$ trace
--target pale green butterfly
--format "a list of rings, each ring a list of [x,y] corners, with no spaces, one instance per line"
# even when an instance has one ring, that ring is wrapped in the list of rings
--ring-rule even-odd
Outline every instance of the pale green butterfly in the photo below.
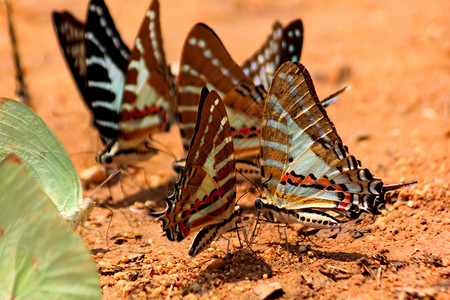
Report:
[[[58,139],[40,117],[23,104],[13,100],[2,98],[0,102],[0,161],[11,153],[15,153],[34,176],[40,188],[52,201],[61,215],[70,222],[74,229],[83,224],[88,215],[95,205],[91,199],[83,199],[80,180],[73,164],[68,154]]]
[[[40,189],[34,177],[15,154],[10,154],[0,165],[0,299],[101,299],[99,280],[95,264],[82,240],[60,216],[48,197]]]

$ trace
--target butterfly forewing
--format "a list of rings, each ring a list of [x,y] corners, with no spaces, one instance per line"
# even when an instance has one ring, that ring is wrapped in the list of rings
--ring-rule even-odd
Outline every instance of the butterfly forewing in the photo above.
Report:
[[[268,185],[269,196],[279,206],[289,209],[303,209],[307,208],[328,209],[341,208],[345,210],[353,210],[357,214],[358,208],[367,211],[373,209],[375,201],[382,192],[382,184],[381,180],[374,179],[371,173],[366,169],[361,168],[357,160],[348,153],[347,147],[343,145],[341,140],[317,97],[309,74],[302,65],[288,62],[282,65],[275,75],[271,88],[268,94],[265,108],[262,138],[262,166],[265,179],[269,180]]]
[[[283,33],[281,42],[280,53],[280,60],[278,64],[277,68],[287,61],[295,62],[299,61],[301,56],[303,44],[304,32],[302,20],[298,19],[293,21],[283,28]]]
[[[230,218],[235,210],[235,164],[233,146],[229,122],[224,105],[215,90],[209,93],[205,89],[201,96],[197,121],[194,134],[186,161],[186,165],[177,184],[174,194],[167,199],[167,207],[160,218],[167,236],[171,240],[180,241],[192,231],[205,228],[209,225],[222,223]]]
[[[94,124],[98,129],[103,141],[115,138],[119,135],[119,128],[118,123],[120,119],[119,112],[129,55],[130,51],[121,39],[107,8],[103,0],[91,0],[88,10],[88,14],[85,29],[86,58],[87,72],[87,100],[91,105],[94,116]]]
[[[254,85],[251,79],[246,76],[241,69],[233,60],[215,33],[206,25],[199,23],[194,26],[188,35],[184,46],[180,66],[178,98],[177,110],[184,149],[189,149],[189,143],[194,133],[195,122],[197,114],[198,101],[201,89],[205,87],[216,90],[223,99],[230,121],[236,155],[240,157],[251,157],[257,155],[259,147],[258,134],[259,136],[261,114],[258,104],[263,97],[263,91]]]
[[[267,91],[269,87],[274,74],[280,64],[281,42],[283,34],[283,30],[282,26],[279,22],[275,22],[272,28],[272,32],[262,47],[243,63],[242,67],[244,72],[248,77],[252,78],[255,84],[259,85],[262,84]]]
[[[131,53],[126,76],[122,104],[120,108],[121,118],[119,125],[120,131],[120,148],[129,148],[140,144],[152,133],[168,129],[168,113],[173,113],[174,93],[171,89],[171,74],[167,65],[163,48],[160,24],[159,2],[154,0],[147,11]]]
[[[293,21],[283,28],[279,22],[275,22],[271,34],[261,48],[250,58],[244,62],[242,66],[245,74],[251,78],[256,85],[262,84],[266,90],[268,90],[272,81],[274,75],[277,69],[286,61],[292,61],[292,62],[300,60],[303,42],[303,24],[301,20],[298,19]]]
[[[63,13],[54,12],[52,15],[54,25],[63,54],[70,69],[73,77],[83,98],[90,109],[92,109],[90,101],[86,101],[86,60],[84,35],[85,37],[84,25],[68,12],[61,12]]]

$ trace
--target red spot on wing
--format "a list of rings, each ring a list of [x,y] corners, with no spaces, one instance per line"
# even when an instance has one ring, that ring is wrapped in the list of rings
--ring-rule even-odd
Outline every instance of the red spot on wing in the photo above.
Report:
[[[205,200],[197,200],[192,207],[192,208],[186,211],[185,218],[182,222],[179,223],[180,229],[182,232],[184,236],[186,236],[190,233],[190,229],[183,224],[184,220],[191,215],[192,212],[197,212],[198,207],[201,205],[205,204],[212,203],[214,199],[218,196],[220,197],[223,195],[223,191],[221,189],[217,190],[216,190],[208,196],[203,199]]]
[[[231,133],[233,136],[238,135],[247,136],[253,134],[261,135],[261,129],[254,129],[246,127],[240,127],[242,128],[235,129],[231,131]]]

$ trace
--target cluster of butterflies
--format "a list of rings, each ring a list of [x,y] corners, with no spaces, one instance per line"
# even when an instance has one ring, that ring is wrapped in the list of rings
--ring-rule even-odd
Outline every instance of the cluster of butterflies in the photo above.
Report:
[[[173,122],[179,125],[186,158],[175,163],[175,169],[181,173],[174,192],[166,201],[166,210],[147,214],[159,219],[167,237],[170,241],[181,241],[192,232],[198,231],[189,251],[189,256],[195,256],[210,245],[213,240],[234,227],[242,212],[236,201],[236,181],[244,179],[261,181],[265,196],[256,199],[255,205],[268,220],[289,224],[296,223],[315,228],[336,228],[346,219],[356,219],[363,213],[379,214],[379,207],[385,203],[385,193],[414,183],[386,185],[352,156],[338,135],[325,110],[343,89],[321,101],[317,97],[310,75],[304,66],[299,63],[303,40],[303,24],[298,19],[284,27],[278,22],[274,24],[272,33],[260,49],[240,67],[235,63],[214,31],[205,24],[197,23],[189,32],[182,52],[178,77],[173,75],[166,61],[162,43],[158,0],[151,1],[131,52],[122,40],[103,0],[91,0],[84,25],[67,12],[53,14],[54,25],[65,57],[82,96],[93,115],[93,125],[97,128],[105,148],[96,156],[99,163],[112,168],[127,168],[158,153],[150,138],[153,133],[167,131]],[[13,100],[1,99],[0,104],[0,186],[9,192],[0,196],[1,208],[11,197],[18,199],[23,191],[31,190],[26,197],[42,199],[36,206],[52,201],[57,210],[75,229],[83,223],[95,204],[89,199],[83,199],[80,181],[67,152],[45,123],[27,107]],[[6,234],[14,229],[15,220],[0,217],[0,246],[7,235],[18,245],[18,239]],[[36,253],[22,256],[34,269]],[[0,262],[0,274],[4,273],[5,263]],[[13,184],[18,181],[23,182],[23,188]],[[7,178],[4,170],[14,175]],[[30,232],[22,228],[24,236]]]

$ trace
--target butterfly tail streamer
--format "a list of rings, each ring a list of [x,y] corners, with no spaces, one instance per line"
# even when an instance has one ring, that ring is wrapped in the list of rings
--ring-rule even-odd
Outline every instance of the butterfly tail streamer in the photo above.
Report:
[[[418,180],[414,180],[409,182],[397,184],[383,185],[383,190],[382,188],[383,193],[384,193],[395,190],[405,187],[413,185],[418,183]]]
[[[321,101],[322,106],[325,108],[336,102],[338,99],[338,95],[340,95],[342,93],[351,89],[351,86],[345,86],[345,87],[341,89],[330,95]]]

